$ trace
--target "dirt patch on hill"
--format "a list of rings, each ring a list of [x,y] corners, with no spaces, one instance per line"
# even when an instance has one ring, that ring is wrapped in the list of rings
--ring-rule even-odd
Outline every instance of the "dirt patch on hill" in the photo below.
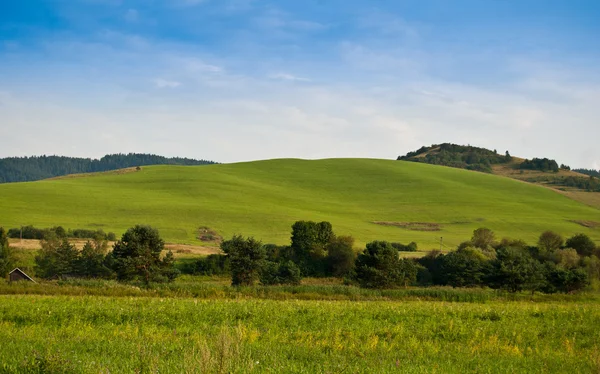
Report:
[[[210,228],[205,226],[201,226],[200,228],[199,226],[198,232],[197,239],[203,242],[207,243],[211,243],[220,244],[223,240],[222,236],[221,236],[214,230]]]
[[[404,222],[382,221],[373,221],[373,223],[384,226],[392,226],[401,228],[413,231],[439,231],[442,229],[442,225],[437,223],[421,222]]]
[[[571,220],[568,222],[572,222],[578,224],[587,228],[596,229],[596,228],[600,228],[600,222],[584,220]]]

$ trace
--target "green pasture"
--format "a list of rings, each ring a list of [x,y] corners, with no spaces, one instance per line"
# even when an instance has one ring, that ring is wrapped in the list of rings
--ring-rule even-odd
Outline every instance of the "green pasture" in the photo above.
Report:
[[[597,304],[577,303],[492,302],[483,304],[424,301],[383,302],[319,301],[238,299],[234,300],[210,300],[167,298],[124,298],[45,296],[0,296],[0,372],[7,373],[135,373],[429,373],[504,373],[508,372],[597,373],[600,369],[600,309]]]
[[[0,184],[0,226],[11,227],[30,224],[42,227],[61,225],[66,228],[98,228],[120,234],[133,225],[141,223],[156,226],[168,242],[197,243],[197,227],[208,226],[227,238],[236,233],[254,236],[268,243],[288,244],[292,224],[298,220],[330,221],[338,235],[353,235],[360,246],[375,239],[403,242],[417,241],[421,250],[438,248],[442,236],[445,249],[450,249],[470,237],[474,229],[484,226],[494,230],[499,237],[521,238],[533,243],[542,231],[553,230],[568,236],[582,231],[600,242],[600,228],[588,228],[569,221],[600,221],[600,211],[577,202],[548,189],[502,177],[463,170],[409,162],[365,159],[338,159],[314,160],[282,159],[241,163],[204,166],[161,166],[143,167],[141,171],[122,174],[107,173],[25,183]],[[373,221],[434,223],[441,225],[441,231],[415,231],[398,227],[376,225]]]

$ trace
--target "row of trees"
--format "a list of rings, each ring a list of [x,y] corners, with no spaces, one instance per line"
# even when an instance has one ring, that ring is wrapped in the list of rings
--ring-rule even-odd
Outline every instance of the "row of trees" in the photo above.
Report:
[[[131,153],[127,154],[119,154],[107,155],[99,159],[65,157],[61,156],[48,156],[14,157],[0,159],[0,183],[12,182],[31,181],[71,174],[80,173],[99,172],[139,166],[152,165],[161,165],[165,164],[174,165],[197,165],[212,164],[215,162],[204,160],[198,160],[183,158],[168,158],[161,156],[150,154],[140,154]]]
[[[35,259],[35,267],[36,275],[45,279],[73,277],[117,279],[123,281],[141,281],[145,283],[172,281],[179,275],[179,271],[174,267],[174,258],[171,251],[167,252],[165,256],[160,256],[164,249],[164,243],[157,230],[149,226],[138,225],[125,232],[119,241],[115,243],[111,251],[109,251],[106,239],[99,237],[87,242],[81,252],[65,238],[49,237],[43,239],[41,243],[42,247]]]
[[[524,290],[547,292],[571,292],[587,286],[591,279],[600,279],[600,250],[590,238],[583,234],[575,235],[566,241],[559,235],[548,230],[540,236],[537,246],[528,246],[524,241],[504,239],[498,243],[492,230],[483,228],[475,230],[471,239],[461,244],[456,251],[445,254],[435,250],[419,260],[401,259],[392,243],[384,241],[375,241],[367,244],[365,249],[358,253],[353,249],[354,239],[346,236],[336,237],[329,222],[298,221],[292,227],[292,241],[290,246],[263,245],[255,239],[236,236],[222,244],[225,261],[231,273],[233,285],[250,285],[258,281],[264,284],[298,284],[302,276],[332,276],[345,278],[349,282],[368,288],[390,288],[412,285],[447,285],[455,287],[487,287],[503,289],[513,292]]]
[[[31,225],[27,225],[20,228],[13,228],[9,229],[7,234],[9,238],[34,239],[43,240],[41,239],[66,238],[75,238],[101,240],[116,241],[116,235],[112,232],[105,233],[102,229],[95,230],[85,229],[65,229],[61,226],[56,226],[49,228],[37,228]]]
[[[571,292],[586,287],[592,279],[600,279],[600,266],[599,251],[592,240],[584,234],[575,235],[565,242],[559,234],[548,231],[540,236],[537,247],[528,246],[524,241],[505,239],[499,242],[477,243],[476,237],[483,232],[493,239],[493,233],[485,228],[475,231],[473,240],[461,244],[456,251],[445,254],[435,251],[418,260],[420,267],[417,279],[420,285],[449,285],[455,287],[471,287],[484,286],[516,292],[524,290],[539,291],[547,293],[562,292]]]

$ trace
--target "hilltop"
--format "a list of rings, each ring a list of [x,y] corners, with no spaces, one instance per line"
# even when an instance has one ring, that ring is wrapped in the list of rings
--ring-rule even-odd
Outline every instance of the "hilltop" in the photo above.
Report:
[[[559,165],[555,160],[544,158],[525,159],[513,156],[507,151],[501,155],[497,151],[468,145],[466,146],[448,143],[438,145],[424,146],[417,150],[398,157],[397,160],[432,164],[477,171],[504,176],[515,179],[545,186],[553,189],[583,203],[600,208],[600,180],[597,176],[598,172],[594,170],[580,169],[571,170],[569,166],[563,164]]]
[[[142,223],[156,226],[168,242],[198,243],[207,230],[226,238],[234,234],[251,235],[266,242],[281,244],[289,243],[290,227],[297,220],[330,221],[338,235],[353,235],[359,246],[371,240],[386,240],[407,243],[415,240],[421,249],[439,248],[440,237],[444,238],[444,249],[450,249],[469,238],[474,229],[484,226],[496,231],[498,236],[521,238],[533,243],[542,231],[553,230],[567,236],[581,231],[598,241],[600,237],[600,227],[588,223],[600,223],[600,211],[570,199],[549,189],[499,176],[420,163],[365,159],[332,159],[311,161],[294,159],[282,159],[231,164],[196,166],[149,166],[126,173],[113,172],[25,183],[0,184],[0,212],[0,225],[9,228],[29,224],[41,227],[60,225],[66,228],[99,228],[119,234],[135,224]]]
[[[211,161],[182,158],[168,158],[152,154],[142,154],[131,153],[127,154],[117,154],[107,155],[99,159],[67,157],[61,156],[12,157],[0,159],[0,183],[32,181],[74,174],[85,173],[103,172],[121,169],[151,165],[200,165],[215,164]]]

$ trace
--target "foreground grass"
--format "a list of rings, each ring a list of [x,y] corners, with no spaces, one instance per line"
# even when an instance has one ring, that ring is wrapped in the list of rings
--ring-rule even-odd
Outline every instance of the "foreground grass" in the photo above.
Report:
[[[600,228],[586,228],[570,221],[579,220],[600,221],[599,211],[548,189],[502,177],[463,170],[401,161],[356,159],[337,159],[310,161],[289,159],[194,167],[166,166],[143,167],[139,172],[123,174],[89,175],[84,177],[0,185],[0,226],[13,227],[28,224],[44,227],[59,225],[69,228],[100,228],[120,234],[133,225],[141,223],[156,226],[168,242],[195,243],[199,226],[208,226],[225,237],[240,233],[278,244],[289,244],[291,225],[298,220],[330,220],[337,235],[353,235],[359,247],[372,240],[386,240],[407,243],[415,240],[423,251],[439,247],[440,237],[444,238],[445,249],[452,249],[470,237],[474,229],[485,225],[501,236],[520,238],[534,244],[541,231],[552,230],[568,236],[578,232],[583,232],[600,241]],[[442,231],[413,231],[406,228],[377,225],[374,221],[399,222],[422,222],[439,224]]]
[[[13,373],[36,372],[144,372],[277,373],[284,372],[307,373],[350,373],[419,372],[436,373],[493,372],[598,372],[600,368],[600,310],[598,303],[535,303],[527,302],[475,304],[422,301],[389,302],[234,300],[208,300],[165,298],[120,298],[17,295],[0,297],[0,372]]]
[[[329,278],[325,279],[309,278],[304,280],[302,285],[231,287],[229,278],[215,277],[182,276],[172,283],[160,284],[152,284],[147,287],[140,284],[130,284],[104,280],[91,280],[77,279],[61,281],[46,281],[35,284],[27,282],[10,283],[0,280],[0,295],[80,296],[120,297],[171,298],[228,299],[233,300],[248,299],[289,300],[354,301],[436,301],[482,303],[503,301],[508,302],[524,301],[535,302],[573,302],[593,304],[600,304],[600,293],[591,290],[571,295],[532,293],[525,292],[513,294],[503,291],[480,288],[462,288],[440,287],[421,288],[415,287],[396,289],[379,290],[365,289],[354,286],[343,285],[339,279]]]

